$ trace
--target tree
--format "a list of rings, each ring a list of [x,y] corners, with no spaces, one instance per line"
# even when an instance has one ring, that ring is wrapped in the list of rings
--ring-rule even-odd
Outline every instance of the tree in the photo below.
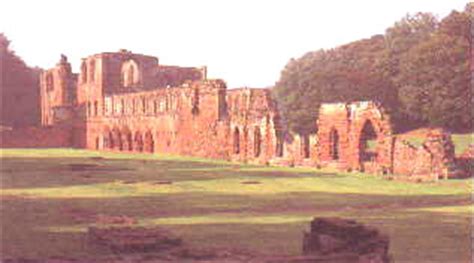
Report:
[[[397,93],[392,87],[391,80],[384,75],[383,70],[384,59],[385,41],[383,36],[378,35],[371,38],[358,41],[330,50],[321,50],[314,52],[309,52],[299,59],[292,59],[281,73],[281,77],[275,86],[274,93],[277,100],[282,117],[289,130],[302,134],[312,133],[316,131],[316,122],[318,110],[322,103],[341,102],[348,102],[360,100],[375,100],[385,104],[390,108],[396,100]]]
[[[455,131],[472,130],[471,112],[472,106],[469,85],[470,78],[469,63],[470,54],[469,19],[466,13],[452,12],[449,16],[442,20],[437,31],[427,40],[410,49],[401,60],[399,65],[400,73],[397,78],[402,106],[402,110],[413,119],[431,126],[440,126]]]

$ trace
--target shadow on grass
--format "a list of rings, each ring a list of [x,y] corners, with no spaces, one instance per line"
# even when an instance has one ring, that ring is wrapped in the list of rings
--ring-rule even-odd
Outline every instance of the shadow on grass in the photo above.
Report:
[[[21,158],[9,157],[2,159],[1,176],[2,188],[6,189],[40,187],[51,187],[95,184],[113,182],[118,180],[142,182],[150,182],[159,180],[172,181],[201,180],[209,180],[219,178],[230,178],[239,176],[270,177],[330,177],[334,178],[345,176],[320,172],[278,171],[277,168],[260,166],[246,166],[235,164],[215,164],[195,161],[115,159],[75,158],[71,157],[65,158]]]

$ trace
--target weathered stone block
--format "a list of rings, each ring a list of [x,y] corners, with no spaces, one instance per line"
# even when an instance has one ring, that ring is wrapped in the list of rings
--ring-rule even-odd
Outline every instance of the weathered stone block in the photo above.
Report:
[[[348,220],[337,218],[315,218],[311,223],[310,232],[304,233],[303,244],[303,254],[308,255],[323,255],[328,256],[328,259],[335,255],[339,255],[345,258],[353,258],[358,260],[352,262],[378,262],[382,263],[389,262],[389,257],[388,253],[389,247],[389,241],[387,237],[379,233],[377,229],[365,226],[352,220]],[[320,261],[323,262],[332,262],[330,261]]]

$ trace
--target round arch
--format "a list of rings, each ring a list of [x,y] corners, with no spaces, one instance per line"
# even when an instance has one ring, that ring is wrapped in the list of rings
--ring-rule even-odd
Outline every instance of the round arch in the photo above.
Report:
[[[141,79],[139,68],[137,62],[131,59],[127,61],[126,61],[122,64],[121,71],[121,75],[122,85],[125,87],[131,87],[140,83]]]
[[[125,151],[132,151],[133,144],[132,139],[132,134],[130,130],[127,126],[126,126],[122,128],[122,149]]]
[[[146,152],[153,153],[154,149],[154,140],[153,135],[149,129],[145,134],[144,137],[144,151]]]
[[[136,131],[134,135],[133,144],[133,150],[139,152],[143,152],[143,138],[141,133],[139,132],[141,131]]]
[[[120,150],[122,150],[122,141],[121,134],[120,130],[116,127],[115,126],[112,130],[111,134],[112,134],[113,145],[113,149]]]

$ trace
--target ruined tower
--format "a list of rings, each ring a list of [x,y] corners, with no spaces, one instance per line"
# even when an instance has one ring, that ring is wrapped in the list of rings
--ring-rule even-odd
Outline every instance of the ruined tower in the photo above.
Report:
[[[74,109],[73,109],[76,99],[76,77],[72,72],[70,63],[67,61],[67,57],[61,54],[61,59],[54,68],[43,72],[41,76],[41,83],[40,87],[41,99],[41,121],[42,125],[47,126],[69,122],[74,118]]]

